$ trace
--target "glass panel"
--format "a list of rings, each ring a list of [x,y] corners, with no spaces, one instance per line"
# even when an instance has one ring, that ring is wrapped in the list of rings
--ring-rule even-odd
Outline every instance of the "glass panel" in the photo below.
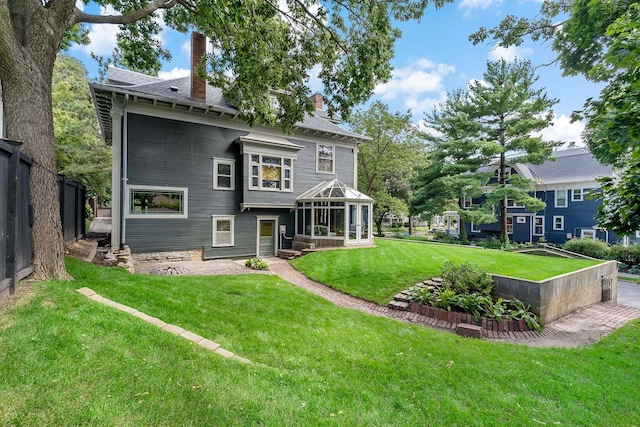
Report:
[[[331,212],[330,231],[332,236],[344,236],[344,212],[345,214],[344,208],[332,208]]]
[[[331,159],[318,159],[318,170],[322,172],[331,172],[333,168],[333,160]]]
[[[225,176],[219,176],[218,179],[218,187],[227,188],[231,188],[231,177]]]
[[[286,180],[288,181],[285,181],[285,189],[290,189],[290,181]]]
[[[252,167],[252,175],[254,176],[258,176],[259,174],[259,167],[255,165],[253,166]]]
[[[311,234],[311,209],[305,209],[304,214],[304,223],[305,225],[304,234],[310,236]]]
[[[217,223],[216,230],[219,232],[223,231],[224,232],[230,232],[231,228],[231,221],[229,220],[217,220],[216,223]]]
[[[263,164],[278,165],[282,164],[281,163],[281,158],[277,157],[263,156],[262,159]]]
[[[218,174],[223,175],[231,175],[231,166],[230,164],[218,163]]]
[[[257,163],[259,163],[259,156],[257,155],[252,155],[251,157],[251,161]]]
[[[314,236],[327,236],[329,232],[329,209],[323,208],[315,208],[314,211]]]
[[[184,212],[183,199],[184,193],[180,191],[131,190],[130,195],[130,214],[180,214]]]
[[[252,180],[252,186],[257,187],[259,184],[259,178],[257,177],[253,177]]]
[[[285,169],[284,171],[284,175],[286,179],[289,179],[290,177],[290,171],[291,173],[290,169]]]
[[[369,206],[365,205],[364,205],[362,206],[361,207],[361,213],[362,217],[361,222],[361,238],[364,239],[368,239],[369,235],[368,236],[369,230]]]
[[[229,232],[218,232],[216,236],[216,244],[219,245],[230,245],[231,243],[231,233]]]
[[[284,159],[284,165],[287,166],[291,166],[291,159]]]
[[[272,221],[260,221],[260,237],[272,237],[273,235],[273,228],[274,222]]]
[[[297,223],[297,228],[296,233],[301,235],[304,234],[304,209],[298,207],[296,215]],[[297,204],[300,206],[301,204],[302,203]]]
[[[357,237],[357,225],[356,227],[357,221],[357,206],[355,205],[349,205],[349,239],[356,239]]]
[[[262,165],[262,186],[265,188],[273,188],[278,189],[280,188],[281,172],[281,168],[276,166],[272,166]]]

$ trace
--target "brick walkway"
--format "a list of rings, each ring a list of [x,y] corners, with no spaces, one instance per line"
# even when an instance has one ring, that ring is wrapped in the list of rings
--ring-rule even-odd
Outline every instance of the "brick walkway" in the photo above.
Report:
[[[535,345],[538,340],[541,344],[550,339],[559,341],[558,345],[562,344],[563,339],[569,344],[573,342],[571,336],[584,331],[594,331],[582,344],[587,344],[632,320],[640,317],[640,309],[624,306],[605,303],[600,303],[586,307],[560,319],[546,326],[542,333],[530,331],[521,332],[517,331],[510,332],[502,331],[483,331],[485,338]],[[287,262],[283,260],[275,261],[270,263],[269,269],[283,279],[331,302],[337,305],[358,310],[370,314],[392,318],[401,321],[421,324],[426,326],[454,332],[456,324],[405,311],[399,311],[354,297],[343,293],[308,278],[296,270]]]

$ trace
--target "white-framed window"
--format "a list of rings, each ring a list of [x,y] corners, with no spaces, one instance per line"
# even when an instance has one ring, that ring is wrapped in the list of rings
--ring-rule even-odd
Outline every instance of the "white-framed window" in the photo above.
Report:
[[[505,179],[509,179],[511,175],[512,169],[512,168],[507,166],[506,168],[505,166]],[[497,168],[494,173],[494,177],[497,179],[500,179],[500,168]]]
[[[333,145],[317,144],[317,154],[316,171],[320,173],[328,173],[333,174],[335,169],[334,170],[335,156],[335,148]]]
[[[126,202],[126,218],[188,218],[188,188],[184,187],[169,187],[136,185],[128,185],[127,190],[128,196]]]
[[[534,222],[533,235],[539,236],[543,236],[544,234],[544,217],[542,216],[535,216],[534,218]]]
[[[526,217],[522,216],[518,216],[517,218],[517,222],[518,224],[522,224],[526,223]]]
[[[636,238],[640,238],[640,231],[636,231],[635,236],[636,234]]]
[[[212,215],[212,247],[225,247],[234,246],[234,225],[235,217],[227,215]]]
[[[464,195],[463,196],[463,208],[466,209],[470,208],[472,204],[472,198],[468,196]]]
[[[583,201],[584,197],[584,193],[583,189],[572,189],[572,201]]]
[[[561,190],[555,190],[555,207],[559,208],[563,208],[567,207],[567,191],[568,190],[565,189]]]
[[[506,203],[505,201],[507,207],[519,208],[523,208],[525,206],[521,205],[518,205],[514,199],[506,199]]]
[[[472,221],[471,224],[471,232],[475,232],[477,233],[481,232],[481,230],[478,224],[477,224]]]
[[[292,173],[293,161],[291,158],[272,155],[250,154],[250,177],[249,188],[254,189],[272,191],[282,191],[291,192],[293,189],[293,171]]]
[[[553,216],[553,230],[564,230],[564,216]]]
[[[217,158],[213,157],[213,189],[224,190],[235,190],[235,159],[229,159]]]
[[[507,224],[506,225],[506,230],[508,234],[512,234],[513,232],[513,218],[512,216],[508,216],[506,219]]]
[[[584,240],[588,239],[591,240],[596,240],[596,230],[583,229],[582,231],[581,229],[581,239]]]

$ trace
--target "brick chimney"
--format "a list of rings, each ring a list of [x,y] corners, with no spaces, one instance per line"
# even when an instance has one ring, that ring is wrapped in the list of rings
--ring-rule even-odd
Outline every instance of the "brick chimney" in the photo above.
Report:
[[[313,95],[312,95],[311,99],[314,104],[316,109],[322,110],[323,108],[323,96],[319,93],[317,92]]]
[[[191,33],[191,100],[206,101],[206,81],[197,75],[196,69],[200,64],[201,59],[206,53],[206,39],[204,35],[196,32]]]

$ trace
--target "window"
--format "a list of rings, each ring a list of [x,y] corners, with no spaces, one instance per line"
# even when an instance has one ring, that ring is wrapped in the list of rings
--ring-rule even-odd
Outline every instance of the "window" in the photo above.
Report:
[[[583,201],[584,194],[582,189],[573,189],[572,192],[572,201]]]
[[[517,218],[517,222],[518,224],[522,224],[526,223],[526,217],[522,216],[518,216]]]
[[[636,231],[635,236],[636,234],[636,238],[640,238],[640,231]]]
[[[513,232],[513,217],[510,216],[506,218],[507,225],[506,223],[506,230],[508,234],[512,234]]]
[[[564,216],[553,216],[553,229],[556,230],[564,230]]]
[[[521,208],[525,206],[519,205],[518,205],[514,199],[506,199],[506,206],[509,207],[514,207]]]
[[[317,172],[324,173],[334,173],[334,159],[335,147],[330,145],[317,144]]]
[[[464,197],[463,195],[463,208],[466,209],[470,208],[472,204],[472,198],[465,195]]]
[[[542,216],[535,216],[534,219],[534,227],[533,234],[537,236],[543,236],[544,234],[544,217]]]
[[[555,190],[555,207],[563,207],[561,208],[567,207],[567,190],[565,189],[563,190]]]
[[[213,177],[213,189],[230,190],[235,190],[235,176],[234,172],[235,168],[235,160],[230,159],[213,158],[213,166],[214,170]]]
[[[596,231],[594,230],[587,230],[583,229],[582,231],[581,229],[581,239],[584,240],[588,239],[591,240],[596,240]]]
[[[292,191],[292,159],[290,158],[266,155],[250,154],[250,166],[251,174],[249,188],[254,189],[277,191]]]
[[[481,232],[479,225],[475,224],[472,220],[471,225],[471,232],[473,232],[477,233]]]
[[[223,247],[234,246],[234,216],[230,216],[212,215],[213,224],[212,243],[212,247]]]
[[[187,210],[188,192],[188,188],[168,187],[138,186],[128,186],[127,212],[126,217],[131,218],[187,218],[188,214]]]

